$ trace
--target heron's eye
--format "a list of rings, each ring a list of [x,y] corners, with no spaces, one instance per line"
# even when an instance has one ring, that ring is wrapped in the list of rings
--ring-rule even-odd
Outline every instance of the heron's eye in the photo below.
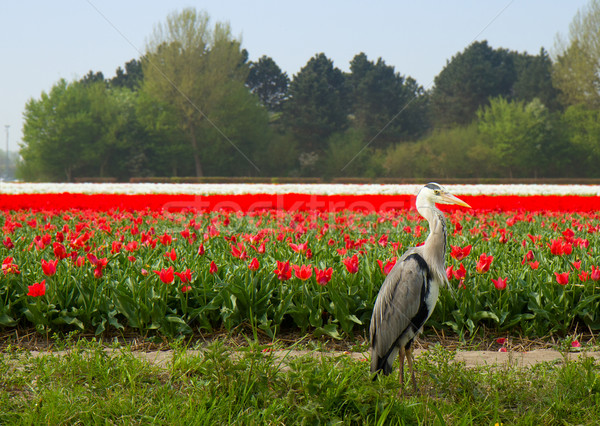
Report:
[[[439,190],[434,190],[434,194],[437,196],[441,194],[441,191]]]

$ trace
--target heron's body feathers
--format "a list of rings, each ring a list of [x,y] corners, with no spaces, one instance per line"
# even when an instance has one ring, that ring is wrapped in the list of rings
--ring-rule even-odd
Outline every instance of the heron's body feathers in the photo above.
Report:
[[[439,293],[439,283],[434,279],[428,266],[423,257],[421,247],[411,249],[405,253],[388,275],[381,288],[375,303],[370,329],[372,347],[371,372],[381,371],[385,374],[391,373],[393,362],[400,348],[408,348],[417,334],[421,331],[425,322],[431,314]]]

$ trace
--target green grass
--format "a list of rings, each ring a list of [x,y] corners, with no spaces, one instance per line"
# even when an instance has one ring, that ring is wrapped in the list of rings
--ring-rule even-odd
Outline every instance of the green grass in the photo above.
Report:
[[[540,364],[532,368],[468,368],[453,360],[453,353],[437,346],[418,358],[416,364],[420,392],[413,395],[409,385],[403,398],[398,397],[397,373],[371,382],[366,361],[353,359],[346,355],[324,357],[309,355],[281,360],[257,344],[235,349],[220,342],[211,343],[200,352],[189,353],[183,346],[176,346],[173,357],[167,364],[157,365],[141,359],[126,346],[109,349],[97,342],[66,343],[67,351],[59,355],[45,354],[34,357],[23,349],[9,347],[0,353],[0,424],[245,424],[491,424],[594,424],[600,416],[600,364],[589,357],[577,362]]]

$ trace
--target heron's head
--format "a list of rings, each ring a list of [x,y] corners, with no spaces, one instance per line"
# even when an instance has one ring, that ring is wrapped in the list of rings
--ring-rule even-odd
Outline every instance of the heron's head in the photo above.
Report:
[[[417,208],[422,207],[431,207],[436,204],[452,204],[470,208],[471,206],[457,197],[453,195],[441,185],[432,182],[425,185],[419,192],[417,196]]]

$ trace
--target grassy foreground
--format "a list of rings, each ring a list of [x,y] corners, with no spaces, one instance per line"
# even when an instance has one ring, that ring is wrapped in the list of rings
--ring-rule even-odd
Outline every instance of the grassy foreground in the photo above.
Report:
[[[263,345],[251,344],[246,348],[233,349],[219,342],[209,344],[200,354],[189,354],[184,347],[176,347],[171,361],[164,365],[157,365],[141,359],[128,347],[120,346],[109,350],[97,342],[68,343],[64,353],[33,356],[25,350],[9,347],[0,353],[0,424],[260,424],[490,424],[594,424],[600,417],[600,364],[589,357],[577,362],[539,364],[532,368],[468,368],[453,360],[454,354],[437,345],[416,361],[420,393],[414,395],[408,386],[405,397],[398,398],[397,374],[371,382],[366,360],[358,360],[346,355],[326,357],[310,354],[294,358],[278,358]]]

